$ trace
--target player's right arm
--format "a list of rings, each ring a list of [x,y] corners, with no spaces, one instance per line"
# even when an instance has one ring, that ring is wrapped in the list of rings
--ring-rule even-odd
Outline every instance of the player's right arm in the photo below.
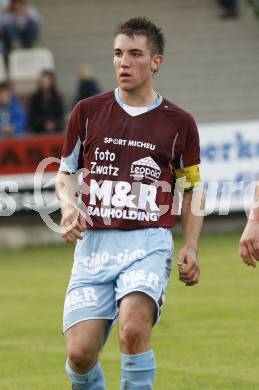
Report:
[[[63,237],[66,242],[71,243],[75,243],[77,239],[82,239],[81,233],[86,229],[86,221],[81,210],[79,209],[77,201],[78,184],[77,179],[77,175],[75,175],[81,167],[82,153],[82,146],[85,139],[84,125],[84,120],[81,113],[81,107],[80,102],[74,107],[69,120],[68,127],[63,147],[61,161],[59,171],[56,180],[56,191],[61,207],[61,226],[64,230]]]
[[[259,198],[259,181],[256,188],[254,201],[252,206],[246,226],[240,240],[240,244],[239,249],[240,255],[245,264],[249,266],[256,267],[256,261],[259,261],[259,202],[258,204]]]
[[[61,207],[61,226],[64,230],[63,237],[66,242],[71,243],[76,243],[76,239],[82,239],[81,233],[86,230],[86,222],[81,210],[79,208],[77,204],[77,185],[75,177],[71,174],[66,172],[59,171],[57,175],[56,182],[56,191]]]

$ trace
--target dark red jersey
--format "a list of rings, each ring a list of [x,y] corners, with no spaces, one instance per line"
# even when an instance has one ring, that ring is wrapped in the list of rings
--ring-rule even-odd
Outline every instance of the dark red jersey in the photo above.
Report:
[[[195,122],[191,115],[160,96],[159,104],[151,106],[146,112],[133,117],[125,111],[113,91],[80,101],[74,108],[69,121],[67,133],[63,149],[60,170],[73,173],[84,167],[84,182],[82,198],[88,214],[92,221],[92,228],[97,229],[105,228],[132,229],[154,227],[171,227],[175,225],[176,217],[172,211],[173,193],[176,175],[180,177],[186,168],[190,172],[195,167],[197,173],[197,165],[200,161],[199,137]]]

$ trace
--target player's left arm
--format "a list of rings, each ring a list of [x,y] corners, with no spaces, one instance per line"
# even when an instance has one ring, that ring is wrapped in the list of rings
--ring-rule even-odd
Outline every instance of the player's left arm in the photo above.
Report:
[[[256,261],[259,261],[259,183],[258,181],[256,188],[254,201],[252,206],[246,226],[240,240],[239,252],[242,259],[248,266],[256,267]]]
[[[175,174],[183,194],[182,213],[182,217],[184,240],[184,245],[178,255],[177,263],[179,267],[179,279],[188,286],[196,285],[199,281],[200,271],[198,260],[198,244],[200,233],[202,228],[205,203],[205,199],[201,182],[199,166],[200,162],[200,147],[198,130],[194,119],[189,114],[186,118],[185,132],[182,133],[182,145],[181,142],[181,135],[179,138],[179,149],[181,149],[181,154],[175,162]]]
[[[202,189],[200,187],[194,191],[185,191],[183,195],[182,212],[182,219],[184,238],[184,245],[178,254],[177,263],[179,270],[179,279],[187,286],[193,286],[199,282],[200,271],[198,259],[198,242],[203,223],[203,213],[205,202],[204,194]]]

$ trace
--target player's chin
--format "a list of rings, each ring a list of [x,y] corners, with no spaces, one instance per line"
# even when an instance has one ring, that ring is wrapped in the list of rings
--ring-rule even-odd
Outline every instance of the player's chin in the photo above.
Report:
[[[134,90],[135,88],[136,87],[132,84],[128,82],[122,82],[122,80],[119,84],[120,89],[126,92],[130,92]]]

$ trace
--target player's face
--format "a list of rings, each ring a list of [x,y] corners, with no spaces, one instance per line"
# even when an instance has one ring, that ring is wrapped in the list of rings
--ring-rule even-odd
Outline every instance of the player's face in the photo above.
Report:
[[[114,58],[113,63],[119,85],[122,90],[130,92],[131,91],[135,91],[142,87],[152,86],[152,81],[153,71],[158,69],[163,60],[163,55],[152,55],[151,50],[148,44],[146,36],[135,36],[132,38],[124,34],[120,34],[115,38],[114,47]]]

